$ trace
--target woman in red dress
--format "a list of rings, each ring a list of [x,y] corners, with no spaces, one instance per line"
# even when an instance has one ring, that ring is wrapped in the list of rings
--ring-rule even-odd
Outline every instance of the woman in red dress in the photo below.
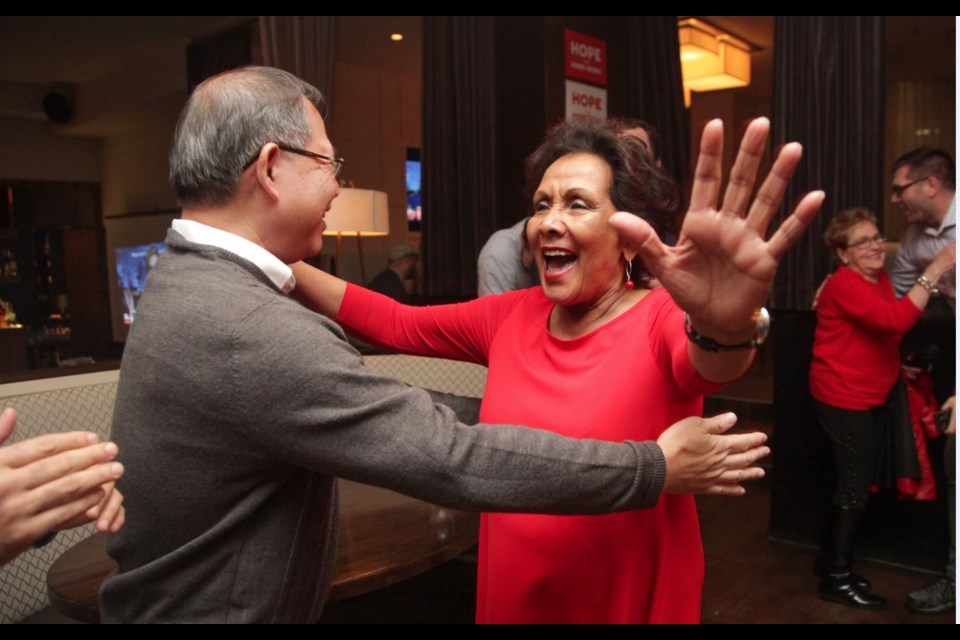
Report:
[[[540,271],[542,286],[458,304],[433,307],[406,307],[303,266],[295,268],[301,300],[336,319],[359,338],[405,352],[465,360],[488,365],[489,371],[480,418],[485,422],[523,424],[581,438],[654,440],[670,423],[702,411],[702,395],[741,375],[749,367],[758,335],[757,311],[768,295],[779,258],[816,213],[823,193],[809,194],[768,242],[762,238],[800,156],[799,144],[785,146],[747,216],[747,207],[770,123],[761,118],[748,127],[722,206],[717,208],[723,124],[715,120],[705,128],[690,208],[675,247],[664,246],[657,233],[671,230],[672,191],[640,143],[610,125],[564,124],[553,131],[527,162],[532,212],[527,234]],[[477,622],[699,622],[704,559],[693,497],[672,494],[667,485],[655,508],[601,516],[557,516],[533,514],[484,514],[481,527]],[[664,288],[644,287],[653,276]]]

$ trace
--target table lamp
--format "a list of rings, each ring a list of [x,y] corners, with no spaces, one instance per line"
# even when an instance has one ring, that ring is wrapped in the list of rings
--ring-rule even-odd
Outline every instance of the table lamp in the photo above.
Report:
[[[367,189],[341,188],[340,195],[333,201],[332,206],[325,216],[326,228],[324,235],[337,237],[333,272],[335,276],[340,261],[343,236],[356,236],[358,247],[362,284],[367,282],[363,260],[361,236],[385,236],[389,234],[389,223],[388,200],[386,193]]]

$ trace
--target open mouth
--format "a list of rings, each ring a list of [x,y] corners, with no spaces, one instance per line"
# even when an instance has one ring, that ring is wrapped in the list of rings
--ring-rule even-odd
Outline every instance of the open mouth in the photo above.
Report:
[[[543,252],[545,274],[554,275],[560,274],[570,269],[576,262],[578,258],[576,254],[567,250],[557,249],[545,249]]]

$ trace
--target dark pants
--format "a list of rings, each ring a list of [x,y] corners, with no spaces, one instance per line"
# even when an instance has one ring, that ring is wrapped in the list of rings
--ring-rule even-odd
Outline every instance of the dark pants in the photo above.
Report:
[[[837,483],[833,496],[835,506],[856,510],[865,509],[882,449],[883,439],[881,420],[882,413],[886,410],[886,406],[864,411],[842,409],[815,400],[818,419],[831,440]]]

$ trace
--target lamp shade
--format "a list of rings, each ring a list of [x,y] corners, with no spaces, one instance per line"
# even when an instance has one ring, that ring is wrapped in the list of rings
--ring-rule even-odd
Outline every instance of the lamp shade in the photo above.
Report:
[[[389,234],[389,221],[388,200],[386,192],[353,188],[341,188],[339,196],[333,201],[331,209],[327,212],[325,218],[326,228],[324,235],[363,236],[383,236]]]
[[[751,79],[751,46],[744,41],[713,26],[696,19],[682,19],[678,23],[682,71],[686,105],[690,104],[689,95],[690,91],[708,91],[748,86]]]

